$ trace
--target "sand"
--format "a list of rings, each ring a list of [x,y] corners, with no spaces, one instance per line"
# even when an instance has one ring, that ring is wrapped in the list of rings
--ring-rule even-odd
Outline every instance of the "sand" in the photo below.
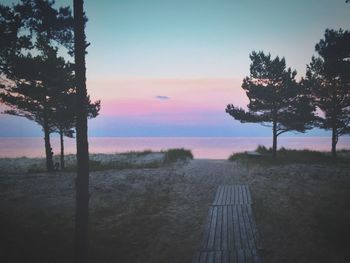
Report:
[[[261,253],[265,262],[349,262],[350,213],[348,207],[350,199],[350,168],[326,164],[269,166],[265,167],[221,160],[193,160],[186,162],[182,162],[154,169],[130,169],[115,171],[92,172],[90,176],[91,188],[90,213],[91,262],[191,262],[192,255],[199,245],[208,208],[213,199],[217,185],[247,183],[251,188],[257,224],[263,240],[264,249]],[[4,174],[0,176],[0,217],[1,245],[0,262],[21,262],[31,260],[31,262],[70,262],[73,256],[74,216],[74,173],[43,174]]]

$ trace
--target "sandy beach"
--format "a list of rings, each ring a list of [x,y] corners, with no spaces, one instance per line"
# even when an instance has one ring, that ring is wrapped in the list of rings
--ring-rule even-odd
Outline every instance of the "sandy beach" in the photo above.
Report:
[[[150,169],[129,169],[92,172],[90,176],[90,212],[91,262],[191,262],[193,254],[200,242],[208,208],[213,199],[216,188],[221,184],[248,184],[251,189],[258,228],[262,237],[264,249],[261,253],[264,262],[348,262],[350,255],[348,248],[350,244],[350,213],[348,206],[350,199],[350,170],[348,166],[339,166],[328,164],[296,164],[272,166],[262,166],[234,161],[197,159]],[[41,173],[37,174],[1,174],[0,179],[0,207],[1,245],[0,262],[49,262],[69,262],[73,257],[74,215],[74,183],[75,173],[58,172],[54,174]]]

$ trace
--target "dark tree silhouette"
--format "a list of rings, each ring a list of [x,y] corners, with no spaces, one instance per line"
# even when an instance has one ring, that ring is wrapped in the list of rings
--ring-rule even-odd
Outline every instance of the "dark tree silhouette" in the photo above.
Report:
[[[54,1],[30,0],[22,0],[20,3],[12,7],[0,6],[1,17],[0,20],[0,32],[1,36],[0,49],[0,72],[4,78],[1,82],[1,100],[12,108],[7,113],[25,117],[36,121],[41,124],[44,132],[45,149],[47,170],[50,171],[54,170],[50,140],[50,129],[49,120],[51,112],[50,105],[52,98],[57,91],[57,81],[59,81],[55,76],[55,70],[59,69],[60,65],[54,62],[60,63],[61,59],[57,57],[57,50],[58,46],[64,46],[71,50],[72,42],[72,19],[69,7],[57,9],[53,8]]]
[[[64,136],[71,138],[74,138],[76,123],[76,114],[75,116],[77,106],[76,103],[76,88],[72,87],[67,84],[68,89],[66,89],[64,93],[58,94],[54,99],[54,111],[50,120],[50,124],[52,128],[53,132],[58,133],[60,138],[60,166],[63,171],[65,167],[64,156]],[[87,110],[88,118],[94,118],[98,116],[100,108],[100,101],[91,102],[90,98],[88,96],[88,108]]]
[[[76,204],[75,239],[76,262],[83,263],[88,262],[89,243],[88,236],[89,206],[89,159],[87,125],[87,102],[86,77],[85,56],[87,44],[86,42],[85,31],[84,0],[74,0],[74,40],[75,68],[76,75],[77,97],[76,127],[77,135],[77,167],[76,190]]]
[[[16,79],[14,79],[12,84],[3,85],[0,94],[0,98],[1,102],[7,105],[10,109],[5,111],[5,113],[24,117],[37,122],[43,129],[45,136],[46,163],[48,172],[53,170],[52,151],[50,141],[50,134],[53,128],[53,124],[55,99],[60,93],[64,92],[66,87],[64,78],[66,70],[66,64],[63,58],[57,56],[57,49],[47,45],[44,38],[36,43],[36,52],[40,54],[34,57],[30,55],[18,57],[12,68],[15,71]]]
[[[243,81],[242,87],[245,91],[249,99],[248,112],[231,104],[227,105],[226,112],[236,119],[243,123],[250,122],[257,123],[261,123],[266,126],[272,126],[273,138],[273,157],[276,158],[277,148],[277,137],[285,132],[292,131],[304,132],[308,129],[311,129],[314,117],[313,112],[314,109],[304,89],[295,80],[296,72],[286,67],[286,63],[284,58],[280,59],[279,56],[272,60],[270,54],[266,55],[262,52],[252,52],[250,58],[252,62],[250,66],[250,76],[245,78]]]
[[[350,132],[350,32],[341,30],[336,31],[327,29],[324,36],[316,46],[315,48],[319,55],[318,57],[312,57],[312,61],[307,67],[306,82],[309,86],[315,102],[316,107],[323,113],[319,118],[318,126],[323,129],[331,130],[332,134],[331,144],[332,156],[336,158],[336,147],[339,137]]]

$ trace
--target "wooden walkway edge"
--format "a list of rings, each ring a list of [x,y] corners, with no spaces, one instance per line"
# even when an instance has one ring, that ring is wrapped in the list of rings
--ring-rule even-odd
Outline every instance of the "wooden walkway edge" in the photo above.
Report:
[[[203,237],[199,251],[194,256],[192,263],[260,263],[261,260],[258,254],[258,250],[262,249],[260,238],[257,229],[252,209],[252,200],[250,191],[248,185],[226,185],[224,186],[219,186],[216,192],[215,198],[212,205],[209,209]]]

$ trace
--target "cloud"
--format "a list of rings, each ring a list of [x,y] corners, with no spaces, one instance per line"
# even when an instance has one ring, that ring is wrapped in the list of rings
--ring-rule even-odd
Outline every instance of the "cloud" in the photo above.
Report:
[[[159,95],[155,97],[156,99],[165,100],[169,100],[170,98],[171,97]]]

